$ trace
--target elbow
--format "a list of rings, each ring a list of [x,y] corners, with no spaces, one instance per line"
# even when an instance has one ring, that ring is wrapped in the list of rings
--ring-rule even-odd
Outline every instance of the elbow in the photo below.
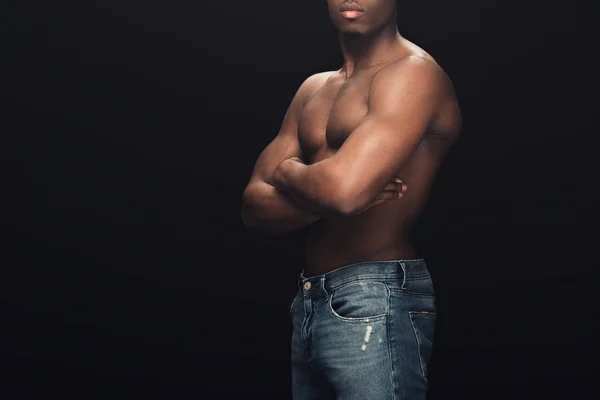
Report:
[[[268,230],[265,229],[264,223],[262,223],[259,212],[251,204],[244,203],[242,206],[240,215],[243,226],[249,230],[258,233],[269,234]]]
[[[254,194],[251,190],[247,188],[244,192],[242,198],[241,210],[240,215],[242,224],[247,228],[253,230],[258,229],[260,223],[259,214],[260,214],[258,205]]]
[[[242,224],[247,228],[254,231],[260,231],[263,224],[261,222],[261,213],[258,205],[252,202],[244,201],[242,204],[241,211],[240,215]]]
[[[358,215],[367,207],[355,199],[349,198],[343,198],[336,202],[335,211],[338,215],[348,217]]]
[[[361,213],[361,208],[353,206],[352,204],[348,204],[338,210],[339,215],[346,217],[349,217],[357,215]]]
[[[268,223],[257,214],[252,212],[244,206],[242,206],[241,217],[241,221],[244,227],[251,232],[267,236],[279,236],[287,232],[278,229],[278,227]]]
[[[268,223],[268,221],[264,214],[264,207],[255,199],[245,193],[244,197],[242,201],[240,216],[241,221],[244,227],[248,229],[249,231],[269,236],[277,236],[281,234],[275,227]]]
[[[247,228],[254,230],[255,229],[257,225],[257,221],[255,217],[247,204],[242,204],[241,212],[240,215],[242,224]]]
[[[332,208],[336,214],[347,217],[360,214],[369,205],[368,196],[361,195],[360,191],[346,185],[345,187],[339,187],[334,192],[333,198],[331,200]]]

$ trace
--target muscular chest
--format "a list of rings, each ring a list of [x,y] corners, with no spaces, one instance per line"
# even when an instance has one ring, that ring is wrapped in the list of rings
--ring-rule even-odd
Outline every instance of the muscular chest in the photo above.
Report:
[[[312,163],[328,157],[336,152],[351,133],[363,120],[368,110],[367,98],[369,82],[367,79],[356,79],[351,81],[328,81],[312,95],[305,105],[301,115],[298,128],[299,140],[305,160]]]

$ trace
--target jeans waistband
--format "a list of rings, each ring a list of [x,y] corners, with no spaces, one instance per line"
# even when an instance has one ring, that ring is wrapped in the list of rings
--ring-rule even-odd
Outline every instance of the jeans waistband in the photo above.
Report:
[[[417,259],[413,260],[370,261],[352,264],[338,268],[325,274],[307,277],[304,276],[304,269],[298,280],[298,285],[301,292],[309,291],[312,288],[322,288],[327,291],[332,290],[351,281],[366,279],[398,279],[405,281],[430,278],[430,274],[428,270],[424,259]]]

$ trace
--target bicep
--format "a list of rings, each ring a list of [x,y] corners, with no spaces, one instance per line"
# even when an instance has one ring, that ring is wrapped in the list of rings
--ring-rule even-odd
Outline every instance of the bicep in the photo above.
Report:
[[[435,113],[440,95],[440,72],[427,65],[409,66],[385,71],[378,79],[374,79],[370,94],[369,112],[361,123],[349,136],[334,157],[331,157],[332,168],[338,171],[337,176],[344,176],[348,193],[361,193],[366,197],[376,195],[406,164],[419,146]]]
[[[367,196],[374,195],[380,192],[382,188],[394,178],[417,148],[421,142],[422,134],[410,132],[399,128],[393,119],[374,115],[368,117],[355,129],[335,155],[328,160],[333,164],[332,168],[338,172],[334,175],[343,177],[344,185],[340,186],[347,193],[363,194]]]

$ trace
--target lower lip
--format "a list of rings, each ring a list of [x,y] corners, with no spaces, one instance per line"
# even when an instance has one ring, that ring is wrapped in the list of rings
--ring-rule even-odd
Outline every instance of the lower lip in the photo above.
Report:
[[[340,13],[342,14],[342,16],[348,19],[355,19],[361,16],[363,12],[359,11],[344,11]]]

